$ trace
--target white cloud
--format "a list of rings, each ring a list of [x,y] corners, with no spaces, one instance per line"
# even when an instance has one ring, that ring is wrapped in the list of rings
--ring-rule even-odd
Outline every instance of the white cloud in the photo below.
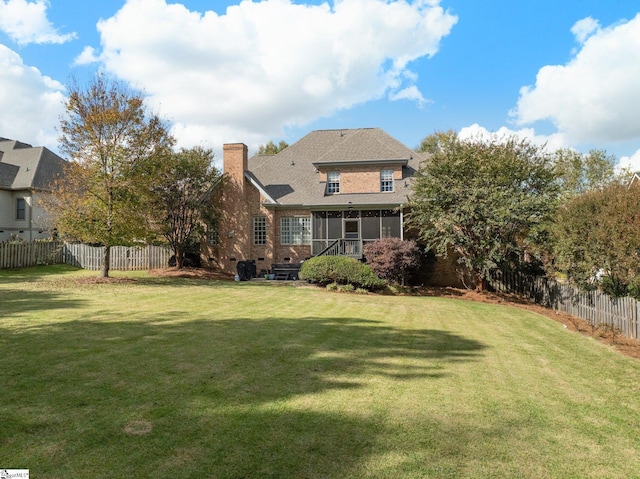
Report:
[[[536,134],[534,128],[525,128],[517,130],[512,130],[506,127],[502,127],[496,131],[490,131],[476,123],[470,126],[462,128],[458,133],[458,137],[462,139],[471,139],[488,140],[492,138],[504,139],[515,136],[520,139],[524,139],[529,141],[535,145],[542,146],[546,145],[546,151],[551,153],[561,148],[570,147],[561,133],[557,133],[550,135],[544,135]]]
[[[640,149],[633,154],[634,155],[628,156],[624,156],[620,158],[616,168],[619,170],[623,170],[628,169],[633,172],[640,172]]]
[[[90,46],[86,46],[81,53],[81,54],[76,57],[73,63],[75,65],[85,65],[93,63],[100,61],[97,55],[94,48]]]
[[[425,105],[428,101],[424,98],[422,94],[419,90],[415,85],[412,85],[399,91],[390,93],[389,99],[393,101],[404,100],[414,101],[421,107]]]
[[[571,29],[571,31],[574,35],[579,43],[584,43],[587,38],[592,34],[600,30],[600,26],[599,22],[591,17],[587,17],[575,23]]]
[[[63,112],[64,86],[48,77],[43,75],[36,68],[25,65],[19,55],[0,43],[0,131],[2,136],[36,145],[46,146],[54,150],[57,143],[57,135],[55,129],[59,117]]]
[[[532,124],[541,120],[550,120],[567,139],[575,143],[614,142],[640,138],[640,40],[640,13],[634,19],[606,28],[600,28],[594,19],[584,19],[577,23],[572,30],[578,40],[583,42],[580,49],[567,65],[551,65],[541,68],[537,74],[535,86],[522,87],[516,109],[512,114],[520,125]]]
[[[35,0],[33,3],[26,0],[0,0],[0,30],[4,31],[10,38],[19,44],[38,43],[36,44],[50,43],[59,44],[64,43],[77,37],[76,33],[60,34],[47,18],[46,11],[49,5],[48,0]]]
[[[99,23],[102,51],[86,50],[76,61],[83,64],[99,58],[107,70],[147,92],[160,113],[176,123],[180,144],[186,138],[203,140],[211,145],[256,138],[264,139],[282,133],[284,127],[298,126],[366,101],[383,97],[411,99],[419,103],[425,100],[415,85],[416,77],[407,67],[411,61],[437,53],[441,39],[449,33],[457,18],[442,9],[436,1],[354,0],[336,0],[333,5],[300,5],[288,0],[243,1],[238,5],[229,7],[224,15],[209,11],[202,13],[191,11],[179,4],[167,4],[165,0],[129,0],[114,16]]]

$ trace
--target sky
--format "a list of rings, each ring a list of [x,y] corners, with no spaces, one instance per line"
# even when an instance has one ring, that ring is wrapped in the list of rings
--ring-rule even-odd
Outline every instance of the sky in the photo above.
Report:
[[[586,153],[591,149],[603,149],[617,158],[620,166],[640,171],[640,2],[636,0],[351,0],[303,1],[295,0],[0,0],[0,136],[58,151],[58,127],[69,82],[87,85],[98,71],[144,92],[149,109],[170,121],[178,147],[204,146],[213,149],[218,159],[224,143],[245,142],[252,152],[269,141],[293,143],[312,130],[379,127],[412,149],[432,132],[454,130],[462,137],[519,135],[553,150],[567,147]]]

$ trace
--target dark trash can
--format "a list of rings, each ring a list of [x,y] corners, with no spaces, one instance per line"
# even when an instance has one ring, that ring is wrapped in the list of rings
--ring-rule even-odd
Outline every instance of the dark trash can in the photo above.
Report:
[[[238,261],[236,269],[237,269],[237,274],[241,282],[242,281],[247,281],[251,279],[251,266],[249,262],[245,261]]]

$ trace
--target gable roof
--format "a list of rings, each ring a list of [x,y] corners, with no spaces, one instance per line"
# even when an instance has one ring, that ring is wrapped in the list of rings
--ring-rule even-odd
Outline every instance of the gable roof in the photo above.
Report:
[[[45,147],[33,147],[28,144],[0,137],[0,189],[12,190],[35,189],[45,190],[50,188],[51,181],[56,177],[62,174],[66,161]]]
[[[319,130],[310,133],[295,143],[275,155],[256,155],[248,159],[248,172],[257,188],[266,191],[267,205],[294,206],[314,207],[365,206],[392,207],[405,203],[409,191],[407,179],[414,174],[420,161],[425,158],[426,154],[416,153],[378,128],[363,128],[359,129]],[[319,170],[348,165],[392,165],[403,164],[403,180],[396,180],[393,192],[381,193],[364,193],[325,195],[325,183],[318,180]]]

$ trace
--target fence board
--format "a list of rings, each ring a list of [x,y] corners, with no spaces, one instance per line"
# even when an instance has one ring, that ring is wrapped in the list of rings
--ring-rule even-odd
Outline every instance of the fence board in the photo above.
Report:
[[[577,289],[571,285],[559,283],[547,278],[530,276],[518,273],[495,270],[489,273],[489,284],[494,290],[500,292],[517,294],[543,306],[557,310],[585,320],[595,327],[606,325],[614,328],[622,334],[633,339],[640,339],[640,303],[631,297],[613,298],[598,290],[585,292]]]

